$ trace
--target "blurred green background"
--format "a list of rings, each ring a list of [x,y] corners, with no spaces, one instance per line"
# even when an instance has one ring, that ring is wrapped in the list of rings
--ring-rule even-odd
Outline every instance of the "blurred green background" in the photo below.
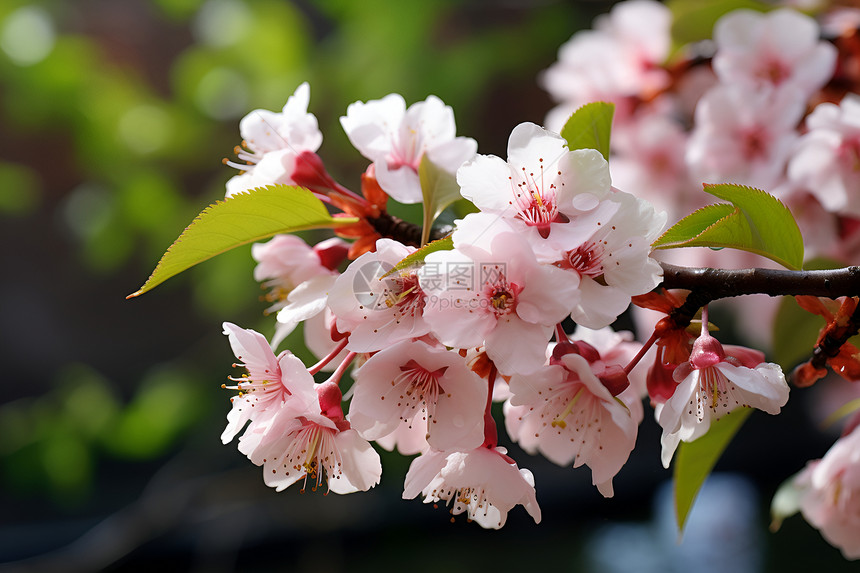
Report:
[[[590,484],[589,471],[564,469],[519,452],[520,465],[534,470],[545,521],[538,527],[518,508],[503,531],[491,533],[399,496],[409,460],[387,455],[382,484],[370,493],[342,497],[275,492],[264,486],[258,469],[220,440],[230,396],[220,389],[233,359],[220,325],[226,320],[272,335],[273,326],[252,275],[250,248],[238,249],[195,268],[137,300],[123,300],[142,283],[163,251],[201,209],[221,196],[233,170],[220,164],[239,142],[238,120],[253,108],[279,109],[301,81],[311,83],[311,105],[325,138],[320,154],[340,181],[356,189],[366,162],[349,144],[337,121],[349,103],[399,92],[411,103],[435,93],[455,109],[458,133],[478,139],[480,152],[504,156],[509,130],[522,121],[540,122],[553,104],[537,85],[536,75],[555,60],[558,47],[613,2],[386,0],[277,1],[273,0],[0,0],[0,283],[0,347],[4,376],[0,413],[0,564],[44,570],[150,569],[156,566],[203,570],[261,569],[375,570],[401,562],[414,570],[435,570],[442,561],[423,561],[427,548],[436,549],[448,570],[544,566],[596,570],[588,535],[603,523],[650,519],[653,491],[671,476],[659,466],[659,428],[647,419],[631,462],[616,481],[616,498],[604,501]],[[781,533],[763,537],[763,562],[768,568],[800,563],[844,565],[836,552],[797,519]],[[827,449],[826,439],[784,458],[775,455],[752,461],[729,452],[724,466],[765,475],[755,520],[763,531],[768,498],[779,481]],[[752,447],[768,448],[776,430],[763,424]],[[802,415],[787,408],[786,428]],[[792,545],[792,530],[807,549]]]

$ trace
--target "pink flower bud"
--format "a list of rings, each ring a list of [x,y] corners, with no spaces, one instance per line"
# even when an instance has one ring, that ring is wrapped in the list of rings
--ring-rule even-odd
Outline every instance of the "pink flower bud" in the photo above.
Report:
[[[629,379],[623,368],[619,365],[614,364],[606,367],[603,374],[599,375],[599,379],[609,391],[613,397],[618,395],[629,387],[630,383]]]
[[[699,369],[707,368],[715,365],[725,360],[726,354],[721,344],[714,338],[708,334],[703,334],[694,342],[692,352],[690,358],[690,362],[694,368]]]
[[[342,399],[342,393],[337,384],[332,381],[326,381],[316,387],[321,413],[336,422],[344,417],[341,405]]]

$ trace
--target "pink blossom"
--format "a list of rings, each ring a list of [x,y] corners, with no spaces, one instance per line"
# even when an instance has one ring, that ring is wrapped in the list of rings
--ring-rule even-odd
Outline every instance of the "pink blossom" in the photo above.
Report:
[[[239,394],[231,399],[232,408],[228,415],[228,424],[221,437],[224,444],[231,441],[243,428],[248,421],[256,422],[268,420],[280,410],[285,402],[289,402],[300,410],[317,400],[312,387],[313,380],[301,361],[287,350],[276,357],[264,336],[252,330],[242,329],[234,324],[225,322],[223,327],[236,357],[247,372],[239,378],[230,378],[237,384],[228,388],[238,390]]]
[[[807,133],[800,138],[788,166],[788,175],[793,182],[805,188],[817,198],[827,211],[856,218],[860,217],[860,162],[860,97],[854,94],[847,94],[839,106],[829,103],[820,103],[806,121]]]
[[[374,440],[376,444],[388,451],[393,451],[396,449],[401,455],[410,456],[423,453],[431,449],[426,439],[427,433],[427,423],[425,419],[420,419],[416,418],[411,420],[402,420],[397,426],[394,431],[387,435]]]
[[[625,404],[617,400],[607,386],[610,381],[627,380],[619,364],[605,363],[596,349],[585,343],[564,343],[555,346],[550,364],[530,376],[512,375],[509,385],[513,394],[506,412],[506,425],[508,432],[527,452],[534,453],[539,451],[556,464],[579,467],[585,464],[591,468],[593,483],[605,497],[613,496],[612,479],[626,462],[635,444],[638,423],[641,419],[641,401],[638,409],[639,415],[637,420]],[[616,395],[626,388],[614,388]]]
[[[569,115],[583,104],[593,101],[610,101],[616,104],[616,123],[623,123],[630,117],[632,110],[631,101],[636,97],[647,98],[664,87],[669,80],[668,73],[660,66],[668,55],[670,46],[671,13],[662,3],[646,0],[633,0],[617,3],[609,13],[594,20],[594,30],[579,31],[560,48],[558,60],[540,78],[542,85],[560,105],[547,116],[547,125],[554,130],[559,131]]]
[[[740,85],[721,85],[712,89],[700,100],[695,117],[696,125],[688,143],[686,159],[694,179],[709,183],[735,183],[748,185],[767,190],[776,187],[782,180],[789,154],[797,138],[795,129],[805,109],[805,102],[796,90],[777,90],[766,85],[753,91]]]
[[[540,253],[545,249],[558,250],[565,244],[578,243],[599,225],[599,221],[611,215],[610,205],[601,203],[610,193],[609,167],[602,155],[594,149],[569,151],[563,138],[532,123],[523,123],[514,128],[509,139],[507,162],[495,156],[479,155],[462,166],[457,173],[457,180],[461,187],[461,194],[476,205],[483,212],[501,216]]]
[[[341,123],[353,145],[368,159],[374,162],[376,178],[381,188],[394,199],[403,203],[416,203],[422,201],[422,193],[417,169],[424,155],[440,168],[453,174],[462,163],[472,157],[477,152],[477,143],[471,138],[457,137],[453,110],[436,97],[432,96],[407,108],[403,97],[397,94],[390,94],[379,100],[352,103],[348,108],[346,116],[341,117]]]
[[[366,439],[376,440],[396,430],[401,421],[424,422],[430,446],[438,450],[467,450],[479,446],[484,440],[483,417],[487,394],[487,384],[467,367],[463,358],[456,352],[432,346],[422,341],[402,341],[373,355],[355,374],[354,394],[350,406],[349,420],[352,426]]]
[[[520,468],[507,456],[504,448],[499,447],[492,449],[481,447],[465,452],[444,453],[432,450],[413,460],[405,480],[404,499],[414,499],[420,492],[424,497],[424,503],[447,502],[452,515],[457,515],[465,512],[469,520],[473,520],[485,528],[499,529],[505,524],[508,512],[516,505],[521,503],[538,524],[541,519],[541,512],[536,500],[533,476],[529,470]]]
[[[650,258],[651,244],[662,232],[666,221],[665,213],[657,213],[649,203],[626,193],[617,191],[604,202],[616,204],[617,211],[610,219],[602,222],[591,235],[579,244],[572,243],[558,255],[553,264],[557,267],[578,276],[581,299],[572,309],[571,317],[580,325],[590,328],[601,328],[610,324],[629,306],[632,296],[647,293],[662,281],[662,269],[654,259]]]
[[[429,302],[425,310],[425,317],[436,337],[445,345],[464,349],[484,345],[486,353],[502,373],[534,371],[544,363],[547,344],[554,324],[565,318],[578,299],[577,282],[566,272],[549,265],[540,265],[526,242],[517,234],[498,225],[489,229],[482,221],[495,218],[487,214],[472,214],[463,220],[455,233],[455,250],[430,253],[419,273],[421,287],[427,293]],[[459,246],[457,234],[462,231],[466,237],[480,237],[474,243],[464,242]]]
[[[293,184],[291,176],[295,168],[296,158],[304,151],[314,152],[318,150],[322,142],[322,136],[315,116],[307,112],[310,94],[309,85],[303,82],[287,101],[280,113],[260,109],[252,111],[240,121],[240,133],[243,139],[242,147],[238,152],[238,158],[247,163],[246,165],[230,162],[226,163],[244,172],[232,178],[227,183],[227,197],[253,188],[276,184]]]
[[[658,208],[669,213],[669,219],[676,221],[688,214],[682,211],[690,202],[685,196],[692,186],[689,180],[684,156],[688,136],[678,121],[662,114],[648,113],[639,117],[624,129],[613,130],[612,138],[613,152],[609,162],[614,186],[619,189],[633,191],[637,197],[648,200]]]
[[[300,238],[294,235],[277,235],[266,243],[255,243],[252,247],[252,256],[258,263],[254,270],[254,278],[265,288],[269,289],[265,299],[273,304],[267,309],[267,313],[276,312],[288,305],[288,296],[298,285],[319,275],[330,276],[337,275],[336,267],[346,256],[348,244],[339,238],[333,238],[322,242],[312,248]],[[294,329],[298,322],[282,320],[278,322],[277,330],[272,342],[274,348]]]
[[[642,348],[642,343],[636,341],[633,333],[629,331],[616,331],[611,327],[606,327],[599,329],[591,329],[578,325],[571,336],[571,339],[585,342],[594,347],[599,353],[604,366],[609,365],[617,365],[625,368]],[[647,395],[646,382],[647,367],[643,366],[635,367],[628,375],[629,386],[618,394],[617,398],[621,399],[627,407],[633,420],[638,424],[642,422],[644,417],[643,398]]]
[[[705,332],[696,341],[689,361],[681,364],[675,369],[674,378],[678,384],[673,395],[663,404],[658,404],[655,411],[659,423],[663,429],[662,441],[662,463],[667,468],[680,441],[690,442],[705,434],[713,421],[740,407],[753,407],[775,415],[788,400],[789,389],[781,368],[774,363],[762,363],[752,367],[745,352],[740,359],[730,354],[712,337]]]
[[[830,543],[839,548],[846,559],[860,559],[860,428],[856,428],[847,435],[837,440],[821,460],[811,461],[795,480],[795,484],[801,490],[800,508],[805,519],[820,531],[823,537]]]
[[[721,81],[727,84],[747,84],[754,88],[765,85],[781,89],[798,90],[806,99],[827,83],[833,74],[836,61],[836,48],[831,44],[819,40],[819,27],[813,19],[794,10],[780,9],[766,14],[749,10],[735,10],[722,17],[714,26],[714,39],[718,48],[713,60],[714,69]]]
[[[377,351],[396,342],[425,335],[431,330],[424,317],[426,294],[421,287],[414,267],[385,275],[415,249],[390,239],[379,239],[376,244],[376,251],[366,253],[354,261],[336,281],[331,288],[328,300],[330,307],[336,318],[338,331],[350,334],[348,349],[358,352]]]
[[[310,481],[314,491],[325,482],[331,492],[342,494],[365,491],[378,483],[381,475],[381,463],[378,453],[344,420],[340,405],[341,393],[333,381],[315,386],[311,380],[310,388],[315,389],[319,399],[303,410],[283,409],[274,416],[266,426],[249,430],[242,438],[239,449],[256,465],[262,465],[266,484],[280,491],[301,480]]]

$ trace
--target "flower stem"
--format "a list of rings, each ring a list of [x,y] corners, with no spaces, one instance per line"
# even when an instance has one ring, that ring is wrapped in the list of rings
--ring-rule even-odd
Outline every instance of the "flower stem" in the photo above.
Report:
[[[339,385],[341,379],[346,369],[357,355],[357,352],[349,352],[343,361],[327,381],[328,382],[333,382]]]
[[[629,375],[632,370],[639,362],[659,337],[657,331],[655,330],[639,351],[624,368],[625,374]]]
[[[485,439],[482,447],[490,449],[497,447],[498,443],[498,436],[496,423],[492,415],[492,400],[494,387],[497,374],[497,368],[492,364],[488,377],[488,392],[484,416],[484,431]]]
[[[313,375],[319,372],[343,350],[349,341],[348,336],[341,341],[337,345],[330,353],[307,370],[312,375]]]

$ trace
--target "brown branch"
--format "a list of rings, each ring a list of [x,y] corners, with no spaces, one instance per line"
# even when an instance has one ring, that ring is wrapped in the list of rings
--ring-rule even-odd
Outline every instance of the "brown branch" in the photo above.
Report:
[[[378,218],[367,217],[367,221],[374,229],[378,233],[384,237],[394,239],[407,246],[421,247],[421,226],[408,221],[403,220],[386,212],[382,212]],[[429,240],[432,241],[442,238],[450,232],[450,228],[440,227],[432,228]]]
[[[711,300],[751,294],[765,294],[770,296],[795,295],[806,295],[836,298],[843,296],[860,296],[860,265],[831,270],[792,271],[757,268],[735,270],[683,267],[666,263],[661,263],[664,273],[664,278],[661,286],[665,288],[678,288],[707,293]]]
[[[660,262],[664,272],[663,282],[658,286],[669,289],[685,289],[691,291],[684,304],[672,313],[673,321],[680,327],[689,324],[698,309],[715,300],[732,297],[755,294],[764,294],[770,296],[787,296],[806,295],[826,297],[834,299],[843,296],[860,296],[860,267],[854,266],[831,270],[792,271],[755,268],[737,270],[685,267]]]

